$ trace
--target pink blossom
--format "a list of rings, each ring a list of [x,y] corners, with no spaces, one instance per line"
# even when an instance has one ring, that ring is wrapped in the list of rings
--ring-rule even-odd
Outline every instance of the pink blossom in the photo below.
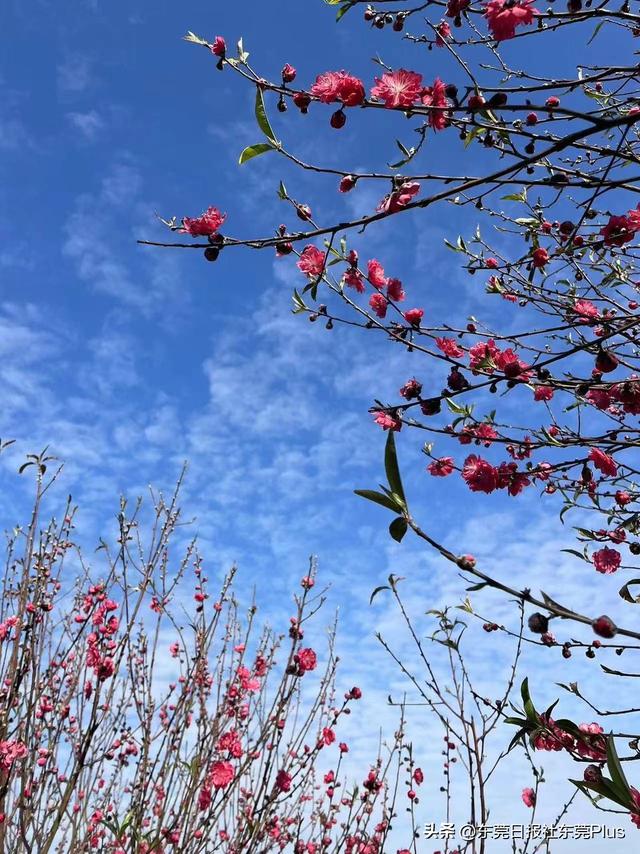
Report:
[[[315,651],[310,648],[303,648],[295,656],[295,660],[301,672],[313,671],[317,665],[317,657]]]
[[[462,477],[472,491],[490,493],[496,489],[498,484],[498,473],[497,469],[485,460],[475,455],[471,455],[465,460],[462,472]]]
[[[447,21],[442,21],[436,28],[437,34],[436,43],[435,41],[436,46],[441,48],[445,47],[446,41],[451,35],[451,28]]]
[[[356,268],[349,268],[344,275],[344,281],[346,285],[355,289],[358,293],[362,293],[365,291],[365,287],[362,274]]]
[[[385,72],[381,78],[376,78],[376,84],[371,91],[371,96],[384,102],[386,108],[394,109],[411,107],[418,99],[422,91],[422,75],[415,72],[400,69],[392,72]]]
[[[372,259],[368,261],[368,279],[373,286],[379,289],[386,286],[388,282],[381,264],[377,259]]]
[[[282,768],[277,774],[275,780],[275,785],[278,790],[282,792],[286,792],[290,791],[291,787],[292,779],[291,775]]]
[[[387,284],[387,292],[388,298],[397,302],[405,300],[405,293],[402,286],[402,282],[398,279],[394,278],[389,278]]]
[[[534,15],[539,14],[531,5],[535,0],[490,0],[486,8],[485,13],[493,37],[498,41],[514,38],[516,27],[533,23]]]
[[[25,744],[16,740],[6,740],[0,742],[0,768],[8,772],[16,761],[21,761],[27,757],[28,751]]]
[[[596,306],[591,301],[584,299],[579,299],[574,303],[573,310],[578,316],[586,321],[588,321],[599,318],[599,312]]]
[[[416,182],[405,182],[383,199],[376,209],[379,212],[394,213],[410,204],[413,197],[420,191],[420,184]]]
[[[211,206],[199,217],[193,218],[183,217],[181,232],[189,234],[194,237],[201,236],[211,236],[216,233],[226,218],[226,214],[222,214],[217,208]]]
[[[532,788],[528,787],[522,790],[522,795],[521,795],[523,803],[528,807],[533,808],[536,803],[536,796],[535,792]]]
[[[432,462],[427,466],[427,470],[432,476],[441,477],[445,477],[451,474],[454,470],[454,462],[452,457],[442,457]]]
[[[593,553],[592,557],[594,565],[597,571],[603,574],[613,574],[618,570],[621,564],[621,555],[617,550],[606,547],[603,548]]]
[[[389,413],[381,411],[374,412],[375,419],[374,417],[375,422],[385,430],[400,431],[402,426],[401,420],[396,416],[394,416]]]
[[[446,338],[436,338],[435,341],[437,347],[447,356],[451,358],[459,358],[464,355],[464,351],[454,339]]]
[[[224,57],[226,53],[226,43],[224,38],[220,36],[216,36],[212,45],[211,46],[211,50],[213,54],[219,57]]]
[[[365,101],[365,92],[363,84],[358,78],[343,71],[338,72],[330,71],[318,76],[315,82],[309,91],[323,103],[331,103],[339,101],[346,107],[358,106]]]
[[[215,761],[211,767],[209,777],[213,786],[217,789],[226,788],[231,782],[234,776],[234,769],[232,764],[227,761]]]
[[[370,296],[369,304],[379,318],[385,318],[388,304],[387,297],[379,293],[375,293]]]
[[[534,390],[534,401],[548,401],[552,399],[554,394],[554,389],[549,386],[537,385]]]
[[[617,474],[617,465],[613,457],[596,448],[592,448],[589,455],[589,459],[594,463],[595,467],[605,475],[614,476]]]
[[[405,319],[411,326],[415,327],[419,327],[421,322],[424,315],[424,310],[419,308],[413,308],[405,311],[403,315]]]
[[[320,250],[316,247],[312,245],[307,245],[303,251],[297,263],[298,268],[306,275],[311,278],[317,278],[323,273],[325,262],[325,253]]]
[[[436,78],[432,86],[425,89],[422,98],[423,105],[430,107],[428,118],[429,125],[436,131],[442,130],[448,126],[449,122],[449,114],[447,109],[450,105],[446,97],[445,89],[445,85],[440,78]]]

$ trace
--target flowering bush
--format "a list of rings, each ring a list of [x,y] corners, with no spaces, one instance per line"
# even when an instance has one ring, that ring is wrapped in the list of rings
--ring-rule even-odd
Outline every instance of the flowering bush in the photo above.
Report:
[[[121,502],[115,542],[102,541],[95,570],[84,561],[75,542],[76,509],[69,501],[59,519],[41,527],[42,500],[56,477],[45,474],[49,459],[33,456],[25,466],[37,473],[33,517],[9,540],[0,617],[0,846],[4,850],[154,854],[203,851],[380,852],[384,847],[397,794],[400,756],[411,750],[400,728],[386,749],[363,769],[361,786],[345,787],[344,763],[350,747],[340,736],[341,723],[363,694],[357,686],[340,693],[336,690],[336,659],[331,648],[315,651],[305,638],[308,624],[323,605],[324,591],[317,591],[314,566],[302,579],[288,627],[280,634],[256,626],[257,607],[252,603],[245,612],[234,593],[234,568],[218,589],[211,586],[205,563],[192,540],[181,553],[174,543],[180,521],[177,491],[169,500],[153,495],[154,513],[147,526],[142,520],[143,506]]]
[[[285,63],[280,80],[267,80],[253,69],[240,42],[237,57],[191,32],[185,39],[216,54],[219,67],[255,89],[257,122],[264,139],[241,152],[241,164],[268,152],[335,181],[336,194],[356,193],[361,185],[380,187],[376,207],[356,219],[325,220],[280,184],[278,196],[306,225],[304,230],[281,223],[270,235],[229,238],[215,231],[205,244],[160,243],[201,248],[209,261],[241,244],[296,256],[302,279],[293,294],[294,312],[332,329],[342,323],[383,337],[413,355],[415,368],[396,399],[371,405],[373,420],[388,435],[385,460],[387,484],[380,492],[360,489],[359,494],[396,514],[389,533],[400,542],[408,529],[459,569],[477,592],[488,586],[535,610],[527,621],[532,643],[560,649],[566,658],[578,646],[589,656],[636,650],[639,631],[615,626],[607,615],[582,614],[542,593],[516,589],[477,566],[475,559],[433,539],[413,518],[400,476],[394,436],[404,429],[427,433],[424,491],[449,476],[490,503],[499,491],[513,498],[536,490],[551,512],[577,511],[589,521],[576,529],[577,548],[570,552],[583,563],[595,588],[603,576],[636,571],[633,558],[640,554],[638,432],[640,373],[638,345],[640,271],[637,241],[640,219],[635,171],[640,163],[638,91],[634,41],[640,34],[640,14],[629,3],[571,1],[536,9],[532,0],[455,0],[397,10],[391,1],[372,6],[357,0],[326,0],[346,27],[361,6],[366,27],[405,40],[407,60],[362,80],[345,71],[321,71],[314,84],[302,86],[292,65]],[[451,235],[445,245],[495,304],[485,318],[436,315],[417,285],[395,278],[381,244],[374,257],[360,258],[359,233],[390,217],[428,216],[445,202],[476,217],[478,225],[466,235]],[[267,114],[272,100],[280,113],[323,114],[324,104],[341,104],[329,121],[339,131],[348,119],[355,125],[361,111],[397,113],[403,131],[410,119],[416,144],[398,142],[403,158],[392,165],[337,169],[304,162],[277,134]],[[519,724],[536,749],[566,749],[573,759],[607,763],[612,779],[603,784],[589,765],[580,787],[622,805],[638,824],[638,794],[622,774],[613,732],[606,744],[602,732],[525,710]],[[589,38],[589,67],[576,67],[562,46],[577,33]],[[586,626],[590,639],[557,641],[548,624]],[[533,39],[544,40],[553,68],[545,75],[534,65]],[[425,46],[442,68],[427,86],[422,68]],[[632,606],[640,601],[633,591],[640,581],[632,575],[620,587],[619,596]],[[462,164],[453,168],[436,143],[444,137]],[[478,169],[463,166],[466,151],[478,151]],[[638,758],[638,738],[633,739],[625,761]],[[175,219],[164,222],[173,231],[190,230]],[[525,804],[535,807],[536,793],[526,789]],[[525,44],[533,67],[522,70]],[[615,648],[592,637],[617,638]],[[283,133],[293,126],[296,115],[282,125]],[[502,628],[489,619],[486,631]]]

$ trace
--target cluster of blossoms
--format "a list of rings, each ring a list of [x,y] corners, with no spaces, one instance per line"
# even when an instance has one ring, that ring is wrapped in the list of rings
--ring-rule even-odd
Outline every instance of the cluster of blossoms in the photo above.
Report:
[[[578,734],[574,735],[560,728],[552,718],[544,715],[539,715],[539,729],[531,735],[532,746],[537,750],[548,751],[566,751],[577,754],[581,758],[602,762],[606,761],[606,742],[603,728],[597,723],[583,723],[578,726]]]

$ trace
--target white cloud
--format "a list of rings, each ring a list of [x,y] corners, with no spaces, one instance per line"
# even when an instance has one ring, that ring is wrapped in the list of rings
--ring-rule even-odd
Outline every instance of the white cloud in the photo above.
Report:
[[[105,124],[103,118],[97,111],[93,109],[87,112],[73,112],[67,113],[67,118],[73,127],[87,140],[92,141],[97,137],[100,131],[104,129]]]

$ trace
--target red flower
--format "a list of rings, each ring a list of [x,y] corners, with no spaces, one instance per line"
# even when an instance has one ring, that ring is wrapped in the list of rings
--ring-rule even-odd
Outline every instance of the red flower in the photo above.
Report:
[[[370,296],[369,304],[377,316],[382,319],[386,316],[388,301],[386,297],[379,293],[375,293]]]
[[[226,214],[222,214],[218,209],[212,206],[207,209],[200,217],[195,218],[183,217],[181,232],[189,234],[194,237],[199,236],[210,236],[216,233],[226,218]]]
[[[383,212],[394,213],[408,205],[412,199],[420,190],[420,184],[416,182],[405,182],[398,188],[384,198],[376,208],[377,212]]]
[[[393,278],[389,278],[387,284],[387,292],[388,298],[397,302],[405,300],[405,293],[402,287],[402,283],[399,279]]]
[[[454,470],[453,458],[449,457],[443,457],[433,461],[427,466],[427,470],[432,476],[441,477],[445,477],[451,474]]]
[[[346,107],[361,105],[365,99],[365,92],[363,84],[357,77],[350,75],[344,71],[339,72],[327,72],[318,76],[310,91],[316,97],[323,103],[331,103],[339,101]]]
[[[534,17],[539,12],[531,6],[534,0],[490,0],[486,8],[485,13],[493,37],[498,41],[514,38],[516,27],[533,23]]]
[[[589,455],[589,459],[593,461],[595,467],[605,475],[614,476],[617,474],[617,465],[615,461],[611,456],[596,448],[593,448]]]
[[[527,807],[533,808],[536,803],[536,796],[535,792],[532,788],[528,787],[523,789],[521,797],[524,803]]]
[[[334,730],[328,727],[324,727],[322,731],[322,742],[327,746],[331,745],[335,741],[336,737]]]
[[[497,469],[485,460],[475,455],[471,455],[465,460],[462,472],[462,477],[472,491],[490,493],[496,489],[498,484],[498,473]]]
[[[385,72],[381,78],[375,78],[376,84],[371,90],[371,96],[384,102],[386,108],[394,109],[410,107],[418,100],[422,92],[422,75],[416,72],[400,69],[392,72]]]
[[[358,293],[362,293],[365,291],[365,287],[362,274],[356,268],[349,268],[344,275],[345,284],[355,289]]]
[[[339,186],[339,192],[344,193],[351,191],[355,187],[356,183],[356,179],[350,175],[345,175],[341,180]]]
[[[375,417],[375,422],[385,430],[400,431],[402,426],[402,422],[398,417],[382,411],[378,411],[374,413]]]
[[[432,87],[427,87],[424,91],[422,99],[423,104],[430,107],[428,119],[429,125],[436,131],[442,130],[448,126],[449,122],[449,114],[447,109],[450,105],[445,93],[445,85],[440,78],[436,78]]]
[[[414,378],[407,381],[399,390],[400,395],[407,400],[418,399],[421,394],[423,385]]]
[[[448,17],[454,18],[460,15],[470,4],[471,0],[448,0],[447,9],[446,13]]]
[[[378,260],[373,259],[368,261],[368,279],[373,286],[379,289],[387,285],[389,280],[385,276],[384,269]]]
[[[542,248],[537,248],[532,255],[532,259],[534,268],[541,268],[545,266],[549,259],[549,255],[546,249]]]
[[[459,346],[455,340],[448,338],[436,338],[435,341],[437,347],[447,356],[453,358],[461,358],[464,354],[464,350]]]
[[[212,784],[216,789],[225,788],[230,784],[234,776],[234,769],[231,763],[226,761],[217,761],[212,764],[209,776]]]
[[[621,554],[616,550],[605,547],[595,552],[592,555],[594,565],[597,571],[603,574],[613,574],[619,569],[621,562]]]
[[[585,322],[599,318],[599,312],[596,306],[591,301],[584,299],[579,299],[574,304],[573,311]]]
[[[294,81],[297,73],[295,68],[288,63],[282,68],[282,78],[284,83],[289,83]]]
[[[424,314],[424,310],[418,308],[414,308],[407,311],[403,315],[405,319],[411,326],[415,327],[419,327]]]
[[[617,216],[611,216],[606,226],[601,229],[600,234],[603,236],[605,245],[621,247],[626,243],[632,241],[637,231],[640,230],[640,213],[637,209],[633,211],[629,211],[627,215]]]
[[[539,385],[534,390],[534,401],[548,401],[552,399],[554,394],[554,390],[552,387]]]
[[[325,254],[316,247],[312,245],[307,245],[303,251],[297,263],[298,268],[305,274],[311,278],[316,278],[321,275],[324,269],[325,259]]]
[[[444,47],[446,42],[444,41],[451,36],[451,29],[449,25],[446,21],[442,21],[436,28],[438,34],[435,43],[437,47]]]
[[[315,651],[310,648],[304,648],[295,655],[295,660],[299,668],[302,672],[313,671],[317,665],[317,657]]]
[[[276,776],[275,783],[277,789],[282,792],[287,792],[291,789],[292,778],[290,774],[283,769],[278,772]]]
[[[224,57],[226,53],[226,43],[223,37],[219,36],[216,36],[212,45],[211,50],[213,54],[219,57]]]
[[[422,769],[418,767],[414,770],[413,779],[418,786],[422,784],[424,780],[424,775]]]

